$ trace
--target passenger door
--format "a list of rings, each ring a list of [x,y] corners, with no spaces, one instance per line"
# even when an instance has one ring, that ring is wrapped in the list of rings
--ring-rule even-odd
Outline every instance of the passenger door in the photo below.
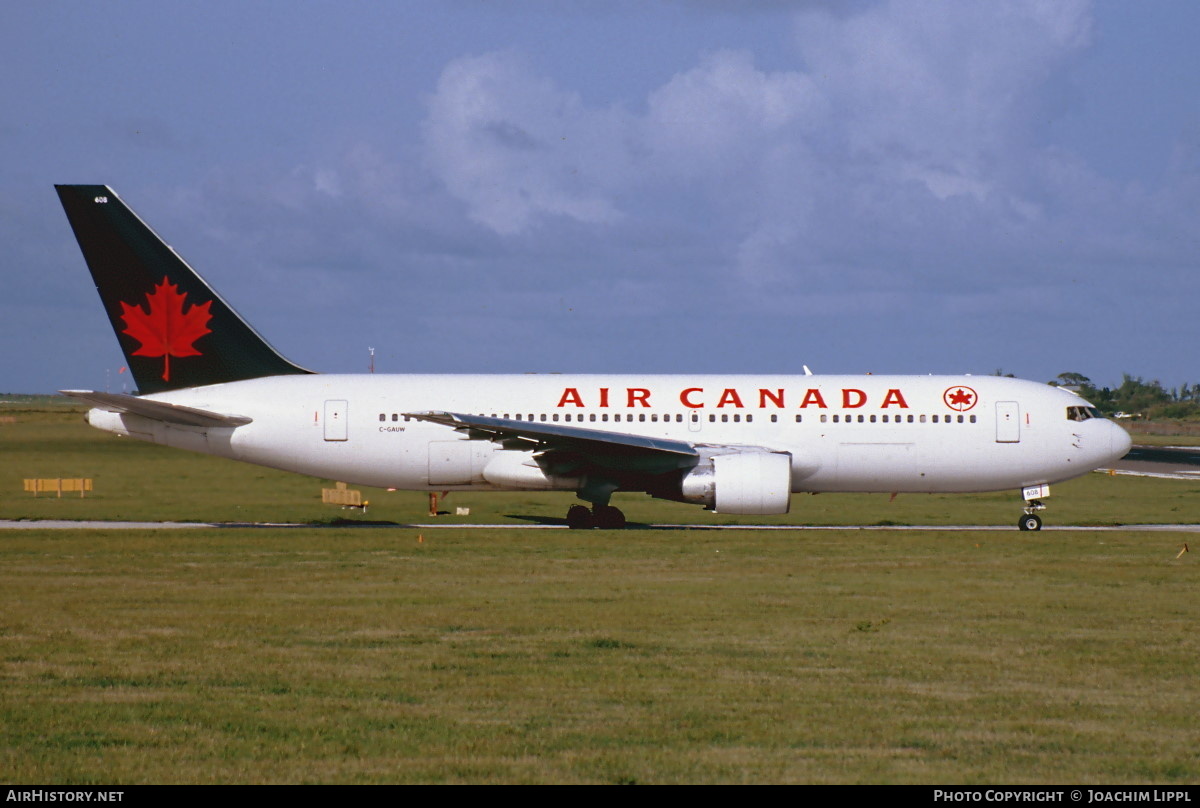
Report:
[[[325,404],[324,437],[325,441],[348,441],[348,402],[344,400],[326,400]]]
[[[996,442],[1007,443],[1015,443],[1020,441],[1020,415],[1018,402],[1006,401],[998,401],[996,405]]]

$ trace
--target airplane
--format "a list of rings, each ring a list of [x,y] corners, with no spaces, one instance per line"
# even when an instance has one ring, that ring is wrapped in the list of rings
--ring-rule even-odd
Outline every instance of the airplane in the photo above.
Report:
[[[697,504],[718,513],[761,515],[788,513],[793,492],[941,493],[1019,490],[1024,503],[1018,529],[1039,531],[1049,485],[1113,464],[1131,448],[1130,436],[1076,393],[1049,385],[999,376],[812,375],[717,375],[342,375],[313,373],[282,357],[106,185],[55,186],[137,386],[137,396],[77,389],[60,391],[92,405],[86,420],[94,427],[123,436],[346,483],[414,491],[573,491],[580,500],[565,515],[570,528],[621,528],[626,516],[610,502],[614,492],[642,492],[661,499]]]

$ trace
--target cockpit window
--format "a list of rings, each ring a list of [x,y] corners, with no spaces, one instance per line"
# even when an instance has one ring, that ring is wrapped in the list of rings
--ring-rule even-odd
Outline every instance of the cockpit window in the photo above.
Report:
[[[1103,417],[1095,408],[1078,406],[1067,407],[1067,416],[1068,420],[1077,421],[1085,421],[1094,418],[1101,418]]]

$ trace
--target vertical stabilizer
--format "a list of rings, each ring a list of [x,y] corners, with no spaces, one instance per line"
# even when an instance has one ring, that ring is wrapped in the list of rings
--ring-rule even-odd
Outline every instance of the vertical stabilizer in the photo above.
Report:
[[[311,373],[285,359],[248,325],[189,265],[105,185],[57,185],[57,191],[138,388],[142,394],[276,375]]]

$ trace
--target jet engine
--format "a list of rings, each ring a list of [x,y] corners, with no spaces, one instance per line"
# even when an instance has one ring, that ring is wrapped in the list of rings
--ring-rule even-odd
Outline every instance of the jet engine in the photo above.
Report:
[[[762,451],[739,451],[705,457],[681,479],[679,500],[702,504],[716,512],[743,514],[785,514],[789,509],[792,474],[790,453]]]

